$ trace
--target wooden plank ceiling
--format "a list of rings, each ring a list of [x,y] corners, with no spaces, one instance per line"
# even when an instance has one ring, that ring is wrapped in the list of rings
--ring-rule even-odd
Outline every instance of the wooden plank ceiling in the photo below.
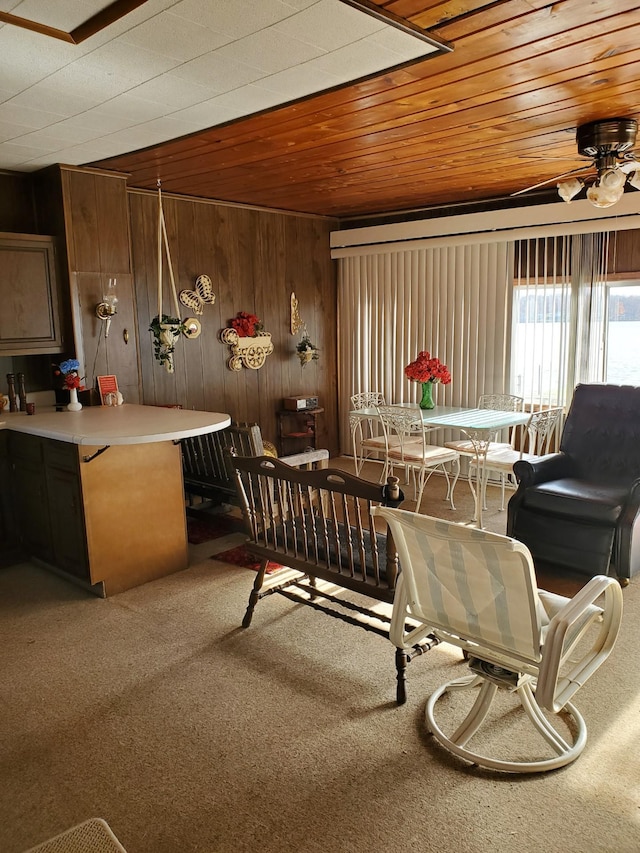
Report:
[[[640,6],[629,0],[497,0],[375,0],[375,4],[453,44],[454,52],[437,56],[298,102],[130,154],[111,158],[91,165],[129,173],[129,187],[154,189],[161,178],[163,191],[313,214],[348,217],[502,197],[585,163],[576,153],[575,128],[586,121],[622,116],[640,119]]]

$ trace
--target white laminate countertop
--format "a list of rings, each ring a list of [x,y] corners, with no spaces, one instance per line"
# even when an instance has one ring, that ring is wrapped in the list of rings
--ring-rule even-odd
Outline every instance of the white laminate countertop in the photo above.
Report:
[[[31,416],[23,412],[9,413],[5,411],[0,414],[0,429],[6,429],[80,445],[123,445],[177,440],[188,437],[217,431],[229,425],[231,421],[229,414],[131,404],[126,403],[120,406],[110,407],[97,406],[85,407],[79,412],[55,411],[55,407],[44,407]]]

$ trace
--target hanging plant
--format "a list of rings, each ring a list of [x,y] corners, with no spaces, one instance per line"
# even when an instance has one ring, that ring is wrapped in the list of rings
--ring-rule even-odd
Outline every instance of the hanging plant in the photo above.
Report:
[[[320,351],[311,341],[308,334],[305,331],[305,333],[296,347],[296,352],[302,367],[314,360],[318,360]]]
[[[152,319],[149,329],[153,334],[154,356],[163,367],[170,373],[174,372],[173,354],[175,350],[175,344],[180,335],[186,331],[186,327],[179,318],[172,317],[163,313],[160,320],[158,316]]]

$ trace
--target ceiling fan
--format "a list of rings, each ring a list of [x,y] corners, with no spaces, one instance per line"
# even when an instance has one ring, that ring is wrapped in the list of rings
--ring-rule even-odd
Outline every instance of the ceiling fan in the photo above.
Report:
[[[576,138],[579,156],[589,158],[591,162],[511,194],[516,196],[553,182],[557,182],[558,193],[564,201],[569,202],[586,187],[586,198],[596,207],[604,208],[612,206],[623,196],[626,183],[640,190],[640,160],[636,159],[633,149],[635,145],[638,126],[636,120],[628,118],[614,118],[590,122],[577,127]]]

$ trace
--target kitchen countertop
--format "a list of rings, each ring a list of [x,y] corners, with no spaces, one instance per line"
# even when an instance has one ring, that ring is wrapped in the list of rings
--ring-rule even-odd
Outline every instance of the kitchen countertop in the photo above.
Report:
[[[32,417],[23,412],[10,413],[5,410],[0,415],[0,428],[80,445],[123,445],[170,441],[217,431],[229,425],[231,421],[229,414],[188,410],[125,403],[121,406],[109,407],[100,406],[84,407],[80,412],[56,411],[54,406],[39,408]]]

